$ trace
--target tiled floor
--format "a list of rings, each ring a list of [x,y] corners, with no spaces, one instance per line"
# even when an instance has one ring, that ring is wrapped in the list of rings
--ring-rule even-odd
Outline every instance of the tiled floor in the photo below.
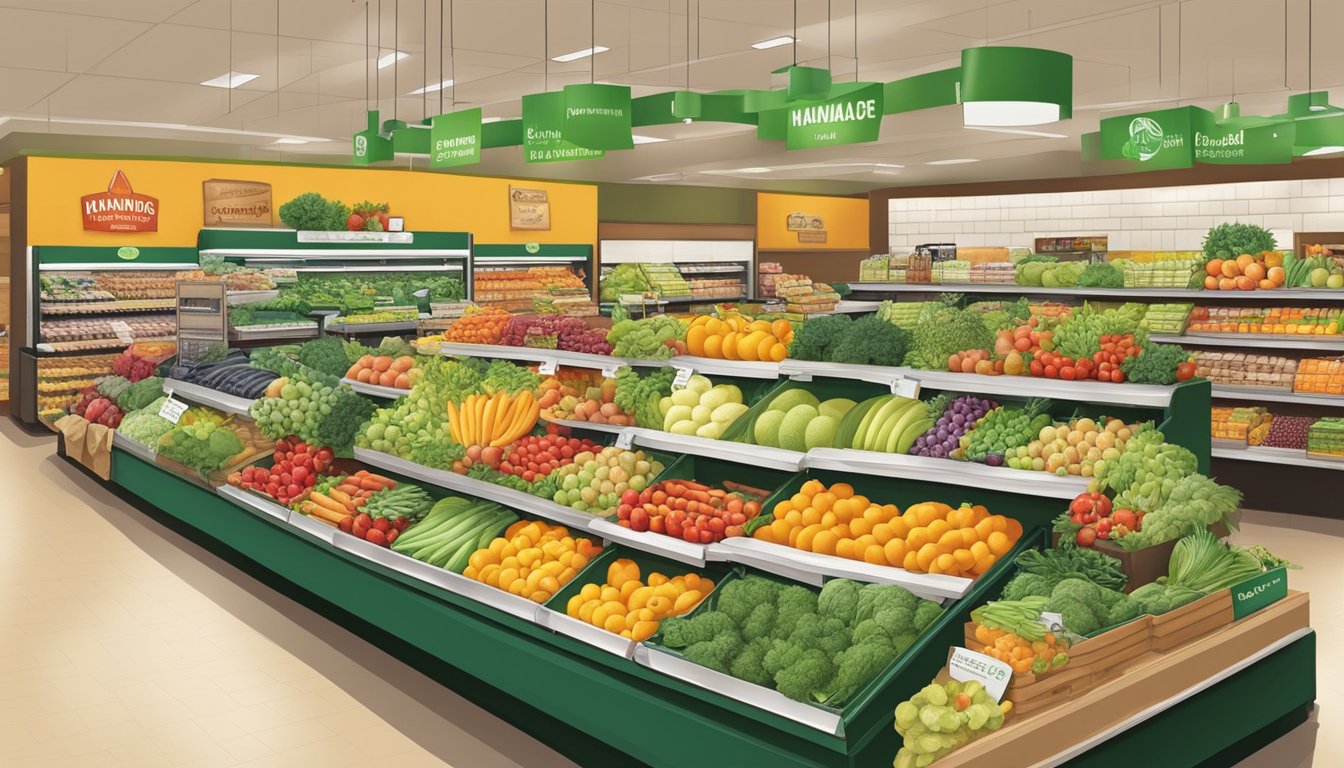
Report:
[[[0,766],[160,767],[267,766],[457,766],[463,768],[572,765],[554,752],[336,626],[265,587],[114,498],[53,455],[54,440],[26,437],[6,419],[0,420],[0,480],[7,484],[8,527],[0,537]],[[1325,662],[1330,640],[1344,638],[1344,623],[1323,607],[1344,599],[1344,526],[1252,515],[1238,538],[1259,543],[1307,567],[1291,575],[1292,585],[1312,591],[1321,655],[1317,718],[1335,722],[1344,703],[1344,671]],[[1344,765],[1344,733],[1321,730],[1312,721],[1244,763],[1244,768],[1294,768],[1314,766]]]

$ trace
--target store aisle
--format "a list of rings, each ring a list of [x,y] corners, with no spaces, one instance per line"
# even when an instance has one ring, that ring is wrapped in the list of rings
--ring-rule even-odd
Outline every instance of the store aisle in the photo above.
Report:
[[[0,766],[165,767],[357,766],[562,767],[573,763],[325,619],[289,600],[124,504],[54,456],[54,440],[25,436],[0,419],[0,479],[8,483],[13,524],[0,546]],[[1292,586],[1312,592],[1313,624],[1319,635],[1318,710],[1313,720],[1244,762],[1240,768],[1326,768],[1344,754],[1344,734],[1318,725],[1339,720],[1344,704],[1344,670],[1330,664],[1325,650],[1344,635],[1344,623],[1325,607],[1344,603],[1344,527],[1342,523],[1253,513],[1239,535],[1307,567],[1291,574]]]
[[[145,517],[54,456],[54,439],[23,436],[8,419],[0,419],[0,480],[10,489],[5,500],[14,523],[0,540],[0,765],[28,768],[56,766],[162,768],[361,766],[564,766],[572,764],[519,731]]]

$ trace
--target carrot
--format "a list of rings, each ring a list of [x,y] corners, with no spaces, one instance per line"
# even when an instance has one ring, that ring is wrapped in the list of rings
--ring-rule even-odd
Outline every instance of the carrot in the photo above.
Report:
[[[328,491],[327,495],[334,500],[344,505],[349,503],[351,501],[351,497],[349,493],[343,491],[338,488],[335,488]]]
[[[345,482],[335,488],[335,489],[352,496],[358,493],[360,489],[358,486],[349,482]]]
[[[372,476],[361,479],[361,487],[366,490],[375,491],[382,490],[387,487],[381,480],[375,480]]]
[[[302,504],[300,508],[303,513],[311,517],[334,525],[339,523],[341,519],[349,516],[347,512],[342,511],[338,512],[311,501],[307,501]]]
[[[389,488],[393,488],[397,485],[396,481],[388,477],[369,472],[368,472],[363,476],[379,481]]]
[[[343,504],[322,493],[316,492],[311,492],[309,500],[315,504],[325,508],[337,514],[344,515],[349,513]]]

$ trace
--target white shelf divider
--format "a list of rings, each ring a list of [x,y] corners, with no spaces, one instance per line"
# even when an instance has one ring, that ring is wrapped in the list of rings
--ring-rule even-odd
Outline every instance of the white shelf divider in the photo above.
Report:
[[[681,435],[657,430],[637,428],[626,428],[632,433],[634,444],[651,449],[694,455],[792,472],[797,472],[802,468],[805,454],[778,448],[754,445],[688,435]]]
[[[1231,300],[1273,304],[1274,300],[1311,301],[1344,301],[1344,290],[1318,289],[1288,289],[1241,291],[1211,291],[1181,288],[1140,287],[1128,288],[1086,288],[1082,287],[1052,288],[993,283],[950,283],[932,284],[852,282],[848,284],[854,294],[879,293],[949,293],[1029,295],[1096,297],[1124,300],[1130,298]]]
[[[1244,387],[1213,384],[1212,395],[1215,399],[1228,399],[1267,402],[1279,402],[1330,407],[1344,408],[1344,395],[1327,395],[1295,392],[1285,389]]]
[[[1187,334],[1181,335],[1153,335],[1149,338],[1155,342],[1177,344],[1191,346],[1213,346],[1243,348],[1293,349],[1332,351],[1339,354],[1344,354],[1344,335],[1286,335],[1226,333],[1222,334]]]
[[[1213,447],[1210,454],[1215,458],[1266,463],[1308,468],[1335,470],[1344,470],[1344,460],[1319,459],[1308,456],[1304,450],[1258,447],[1236,448]]]
[[[163,387],[165,391],[171,390],[174,395],[200,405],[210,406],[232,414],[250,417],[249,410],[254,400],[247,399],[230,395],[195,384],[169,378],[164,380]]]
[[[939,458],[847,449],[815,448],[804,455],[803,467],[841,471],[884,477],[895,477],[973,487],[978,487],[1047,498],[1070,499],[1087,490],[1089,478],[1077,476],[1060,476],[1050,472],[1021,470],[1005,467],[994,467],[978,463]]]
[[[409,390],[370,384],[347,378],[342,378],[341,382],[349,386],[357,393],[383,399],[395,400],[408,394]]]

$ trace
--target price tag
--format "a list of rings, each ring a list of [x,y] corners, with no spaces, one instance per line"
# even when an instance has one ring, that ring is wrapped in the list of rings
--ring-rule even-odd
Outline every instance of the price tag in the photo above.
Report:
[[[120,342],[128,345],[134,343],[135,336],[131,328],[126,322],[119,320],[113,320],[110,324],[113,331]]]
[[[676,367],[676,374],[671,386],[674,391],[685,388],[688,384],[690,379],[694,372],[691,368]]]
[[[1038,622],[1053,632],[1059,632],[1063,630],[1064,626],[1062,621],[1062,617],[1059,613],[1049,612],[1042,612]]]
[[[173,399],[171,391],[169,391],[166,400],[159,413],[160,416],[174,424],[178,423],[182,415],[189,409],[189,405],[183,402]]]
[[[556,360],[543,360],[538,367],[538,374],[542,376],[551,376],[555,374],[558,364]]]
[[[1000,701],[1012,676],[1012,670],[1010,666],[989,656],[971,651],[965,648],[958,647],[953,649],[948,662],[949,675],[952,679],[961,682],[977,681],[984,686],[988,695],[992,697],[996,702]]]
[[[918,381],[904,377],[897,377],[892,380],[890,386],[890,390],[892,394],[897,396],[911,399],[915,399],[919,397],[920,385]]]
[[[600,370],[603,377],[608,379],[615,378],[622,368],[627,367],[623,364],[619,363],[613,363],[605,366]]]
[[[627,450],[632,447],[634,434],[629,430],[622,430],[617,436],[614,444],[618,449]]]

